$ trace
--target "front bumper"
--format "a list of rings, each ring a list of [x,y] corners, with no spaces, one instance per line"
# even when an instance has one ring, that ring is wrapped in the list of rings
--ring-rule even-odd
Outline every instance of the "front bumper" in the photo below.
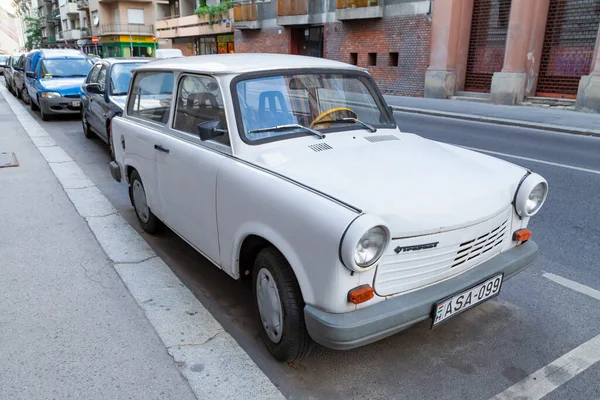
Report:
[[[436,302],[453,294],[469,288],[486,278],[499,273],[504,273],[504,280],[508,279],[532,264],[537,257],[538,247],[536,243],[530,240],[515,248],[501,254],[455,277],[431,286],[386,300],[369,307],[346,313],[337,314],[325,312],[309,305],[305,306],[304,312],[306,325],[310,336],[318,343],[326,347],[339,350],[351,349],[371,343],[389,336],[431,317],[433,307]]]
[[[72,106],[72,101],[82,101],[77,98],[69,98],[61,97],[59,98],[39,98],[39,105],[45,114],[75,114],[80,113],[81,107],[76,107]]]

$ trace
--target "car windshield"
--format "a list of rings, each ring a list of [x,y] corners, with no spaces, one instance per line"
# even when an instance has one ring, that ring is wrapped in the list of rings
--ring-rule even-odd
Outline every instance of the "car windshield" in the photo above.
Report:
[[[87,59],[51,59],[43,61],[41,67],[41,77],[52,78],[77,77],[86,77],[92,67],[92,63]]]
[[[239,81],[236,86],[239,111],[243,123],[242,138],[249,142],[256,142],[294,137],[311,133],[306,128],[330,132],[336,130],[363,129],[372,130],[378,127],[392,127],[396,125],[383,107],[371,79],[361,74],[343,73],[304,73],[253,78]],[[280,128],[271,130],[268,128]]]
[[[0,64],[6,64],[7,60],[8,60],[8,56],[0,56]]]
[[[141,63],[125,63],[117,64],[113,65],[111,72],[110,82],[111,86],[111,94],[116,96],[121,95],[126,95],[128,90],[132,74],[131,70],[145,63],[139,62]]]

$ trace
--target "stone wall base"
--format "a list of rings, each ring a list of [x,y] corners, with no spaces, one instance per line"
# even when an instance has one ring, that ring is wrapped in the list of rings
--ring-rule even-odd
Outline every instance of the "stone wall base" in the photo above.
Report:
[[[454,95],[456,78],[455,72],[452,71],[426,70],[425,80],[424,97],[431,98],[446,99]]]
[[[514,105],[523,101],[526,81],[526,73],[497,72],[493,75],[490,94],[490,102],[495,104]]]
[[[577,96],[576,109],[580,111],[593,112],[600,113],[600,76],[594,76],[591,75],[587,76],[583,76],[580,81]]]

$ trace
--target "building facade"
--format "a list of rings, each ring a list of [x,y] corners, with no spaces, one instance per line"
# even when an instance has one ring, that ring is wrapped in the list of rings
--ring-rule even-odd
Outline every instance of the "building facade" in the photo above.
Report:
[[[487,93],[491,102],[502,104],[516,104],[532,97],[576,99],[578,109],[600,111],[600,0],[445,0],[433,2],[433,12],[430,62],[426,73],[425,97],[447,98],[461,92]]]
[[[20,49],[21,45],[19,41],[19,35],[20,29],[18,21],[15,15],[14,11],[5,10],[4,8],[0,7],[0,54],[10,54],[18,52]]]
[[[236,52],[273,52],[324,57],[368,68],[384,93],[400,95],[422,96],[429,57],[429,49],[431,30],[431,1],[385,0],[287,0],[255,1],[235,1],[234,10]]]
[[[197,15],[196,10],[199,4],[196,0],[169,0],[157,4],[157,11],[156,34],[161,48],[176,48],[181,50],[184,56],[231,53],[235,52],[234,41],[233,9],[230,9],[215,17],[207,15]],[[214,6],[218,4],[220,0],[206,0],[206,6]]]

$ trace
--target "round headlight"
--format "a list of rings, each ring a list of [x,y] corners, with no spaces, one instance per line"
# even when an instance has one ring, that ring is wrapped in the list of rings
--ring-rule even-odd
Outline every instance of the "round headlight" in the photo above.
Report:
[[[535,215],[539,210],[543,204],[547,196],[548,190],[548,185],[544,178],[536,174],[531,174],[525,178],[519,188],[515,198],[515,211],[522,217],[529,217]]]
[[[380,258],[384,251],[388,241],[388,237],[387,230],[380,226],[377,226],[370,229],[361,237],[356,246],[354,257],[354,262],[360,267],[365,268],[375,263]]]

